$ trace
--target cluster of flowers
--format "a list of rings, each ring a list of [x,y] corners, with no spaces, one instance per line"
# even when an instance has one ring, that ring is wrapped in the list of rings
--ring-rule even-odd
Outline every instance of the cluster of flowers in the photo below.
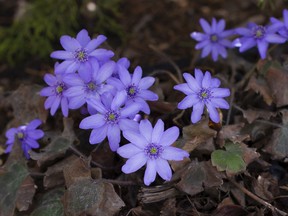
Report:
[[[131,75],[128,70],[130,63],[127,58],[121,58],[116,62],[111,60],[114,54],[113,52],[99,47],[107,38],[101,35],[94,39],[90,38],[87,31],[82,29],[75,38],[68,36],[62,36],[60,40],[62,46],[65,50],[54,51],[50,57],[64,61],[55,64],[54,74],[46,74],[44,79],[48,86],[41,90],[40,95],[47,98],[44,105],[46,109],[50,109],[50,114],[54,115],[60,107],[65,118],[69,115],[69,109],[86,108],[89,115],[81,121],[79,127],[83,129],[92,129],[89,140],[90,144],[99,144],[107,137],[112,151],[116,151],[121,156],[128,159],[121,169],[125,173],[131,173],[137,171],[146,164],[146,168],[144,176],[144,183],[149,186],[155,179],[157,173],[165,180],[171,180],[172,172],[167,160],[182,160],[190,155],[185,151],[172,146],[179,136],[179,129],[175,126],[168,128],[165,132],[163,120],[159,119],[154,126],[147,119],[141,120],[140,112],[150,114],[150,108],[146,101],[153,101],[158,100],[158,95],[149,90],[156,80],[152,77],[142,77],[142,69],[138,66]],[[209,72],[202,73],[200,69],[195,69],[195,77],[187,73],[182,74],[187,83],[177,85],[173,88],[182,92],[187,95],[178,105],[178,109],[186,109],[192,107],[191,122],[196,123],[201,119],[205,105],[213,122],[220,122],[218,108],[228,109],[230,105],[222,98],[230,95],[229,89],[220,88],[220,79],[212,78]],[[39,147],[38,141],[44,134],[42,130],[36,128],[41,124],[40,120],[34,120],[26,126],[22,126],[8,130],[6,134],[8,139],[6,153],[11,151],[15,137],[19,139],[26,157],[29,158],[28,150]],[[121,133],[130,143],[120,147]]]
[[[200,19],[200,24],[204,32],[205,33],[197,32],[192,32],[190,36],[194,39],[200,43],[196,43],[195,49],[202,49],[201,57],[203,58],[207,56],[211,53],[212,59],[217,62],[219,54],[224,58],[228,57],[226,48],[232,48],[237,47],[241,53],[253,47],[257,46],[260,56],[262,59],[266,58],[267,48],[268,50],[269,43],[274,43],[278,44],[285,43],[288,38],[288,10],[284,8],[283,13],[283,21],[280,20],[273,17],[269,18],[271,23],[265,26],[259,25],[251,22],[247,24],[247,27],[241,27],[234,29],[229,30],[225,30],[225,22],[222,18],[218,23],[213,17],[211,26],[205,19]],[[228,38],[234,35],[238,35],[238,37],[231,42]]]

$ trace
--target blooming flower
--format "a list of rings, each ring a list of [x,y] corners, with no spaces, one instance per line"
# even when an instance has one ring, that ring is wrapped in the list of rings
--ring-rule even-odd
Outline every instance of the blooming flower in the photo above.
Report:
[[[152,86],[155,81],[156,80],[152,77],[146,77],[142,78],[142,70],[140,66],[136,67],[132,76],[131,75],[126,68],[120,65],[118,65],[119,73],[119,79],[113,77],[107,80],[107,84],[108,83],[116,87],[118,91],[125,90],[128,96],[127,100],[127,104],[135,103],[139,103],[141,106],[141,111],[145,112],[146,114],[150,114],[150,109],[148,104],[147,104],[146,100],[153,101],[159,100],[158,99],[158,95],[147,89]]]
[[[254,23],[249,23],[247,28],[242,27],[234,29],[236,33],[243,36],[243,37],[235,39],[233,43],[237,47],[239,47],[239,52],[243,52],[255,46],[257,46],[260,56],[262,59],[266,58],[266,54],[268,47],[269,43],[283,43],[287,40],[285,38],[277,34],[276,33],[278,29],[278,27],[273,25],[267,26],[258,25]]]
[[[85,70],[79,69],[79,73],[70,74],[66,74],[63,79],[66,84],[70,86],[64,93],[65,96],[69,98],[69,108],[73,109],[77,109],[86,103],[88,99],[96,100],[100,100],[100,95],[107,91],[113,89],[113,86],[108,85],[104,82],[108,79],[107,78],[111,76],[114,70],[115,66],[115,62],[109,61],[104,64],[100,67],[98,63],[94,62],[90,70]]]
[[[156,124],[154,128],[148,120],[142,120],[139,125],[139,132],[129,130],[122,132],[125,138],[131,142],[117,149],[117,153],[121,156],[128,159],[122,168],[122,171],[127,174],[132,173],[136,171],[146,164],[146,168],[144,176],[144,182],[146,186],[150,185],[154,181],[156,177],[156,172],[160,175],[162,179],[166,180],[170,180],[172,176],[172,172],[167,160],[174,160],[178,161],[183,160],[184,157],[189,157],[189,154],[185,151],[181,149],[171,146],[171,144],[175,142],[179,135],[179,129],[175,126],[168,129],[164,132],[164,125],[163,120],[159,119]]]
[[[44,132],[40,129],[36,129],[41,123],[40,119],[35,119],[30,122],[30,123],[26,125],[20,126],[17,128],[11,128],[6,132],[6,136],[8,140],[6,142],[7,147],[5,151],[5,153],[7,153],[11,152],[13,145],[15,141],[15,137],[19,140],[22,145],[22,147],[25,156],[28,160],[30,157],[28,153],[32,148],[37,149],[35,148],[39,148],[39,143],[36,141],[44,136]]]
[[[68,108],[68,101],[67,97],[63,94],[66,90],[67,89],[67,85],[63,82],[63,74],[56,74],[56,76],[55,76],[51,74],[46,74],[44,77],[45,82],[49,85],[49,87],[45,87],[41,90],[40,95],[45,97],[49,97],[46,100],[44,105],[45,109],[49,109],[50,107],[50,114],[53,116],[60,105],[61,105],[61,109],[64,116],[67,117],[69,109]]]
[[[120,91],[114,97],[108,92],[101,96],[101,101],[88,100],[88,104],[98,111],[98,113],[85,118],[81,122],[79,127],[82,129],[92,129],[89,141],[92,144],[96,144],[102,142],[107,136],[108,138],[109,144],[112,151],[116,151],[119,146],[121,136],[120,135],[120,131],[131,130],[138,130],[138,124],[135,120],[128,119],[128,116],[134,115],[138,112],[140,108],[138,104],[132,104],[122,107],[125,103],[127,96],[125,91]]]
[[[279,29],[276,31],[282,36],[287,39],[288,39],[288,10],[286,9],[284,9],[283,12],[283,21],[280,21],[280,20],[273,17],[270,18],[271,24],[272,22],[272,27]]]
[[[106,40],[106,36],[100,35],[95,39],[91,39],[88,34],[87,30],[83,29],[77,35],[75,39],[67,35],[65,35],[60,38],[60,42],[64,50],[60,50],[52,52],[50,56],[57,59],[64,60],[59,66],[56,71],[56,72],[65,70],[68,73],[72,73],[76,71],[80,68],[82,68],[89,71],[92,66],[91,60],[93,59],[99,62],[105,62],[111,58],[114,54],[113,52],[105,49],[95,49]]]
[[[227,56],[227,53],[226,48],[232,48],[233,46],[232,42],[227,39],[226,38],[232,35],[234,31],[228,30],[224,31],[225,27],[225,21],[222,19],[217,23],[216,19],[214,18],[213,17],[211,27],[209,24],[205,19],[200,19],[200,24],[202,28],[204,31],[204,33],[196,32],[192,32],[190,36],[198,42],[195,47],[198,51],[198,49],[203,49],[202,52],[201,57],[203,58],[209,55],[209,53],[212,53],[212,59],[215,61],[219,60],[218,59],[218,55],[220,55],[224,58],[228,57]]]
[[[195,68],[195,79],[190,73],[184,73],[183,76],[187,83],[185,83],[174,86],[174,89],[178,90],[182,92],[187,95],[178,105],[178,109],[186,109],[193,106],[193,110],[191,115],[191,119],[192,123],[198,122],[201,118],[203,111],[205,105],[209,111],[209,116],[213,122],[218,123],[220,120],[219,114],[216,108],[229,109],[229,104],[222,98],[230,95],[230,90],[226,88],[219,88],[220,84],[220,80],[216,78],[212,78],[210,72],[206,71],[204,76],[201,70]]]

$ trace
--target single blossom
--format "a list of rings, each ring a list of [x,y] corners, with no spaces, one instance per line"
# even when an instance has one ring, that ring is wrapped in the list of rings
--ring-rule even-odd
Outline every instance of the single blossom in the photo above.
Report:
[[[224,30],[225,28],[225,22],[222,18],[218,23],[215,18],[214,19],[213,17],[211,27],[209,24],[205,19],[200,19],[200,24],[204,32],[205,33],[196,32],[192,32],[190,36],[194,39],[200,43],[196,43],[195,49],[203,49],[201,55],[202,59],[203,58],[207,56],[211,53],[212,55],[212,59],[215,61],[219,60],[217,59],[220,54],[223,58],[227,58],[227,53],[226,48],[232,48],[233,46],[232,42],[226,38],[233,34],[233,30]]]
[[[243,52],[253,47],[257,46],[261,59],[262,59],[266,58],[267,48],[268,50],[269,43],[276,43],[280,44],[285,42],[286,40],[285,38],[277,34],[278,26],[274,26],[272,25],[266,26],[258,25],[254,23],[249,23],[247,27],[248,28],[242,27],[240,27],[235,29],[235,33],[236,33],[242,36],[242,37],[235,39],[233,43],[237,47],[239,47],[239,52]]]
[[[121,137],[121,131],[130,130],[138,130],[138,122],[128,118],[129,116],[134,115],[138,112],[140,108],[138,104],[132,104],[124,106],[127,96],[125,91],[120,91],[114,97],[110,92],[104,93],[101,97],[101,101],[88,100],[88,105],[92,106],[98,113],[85,118],[81,122],[79,127],[82,129],[92,129],[89,141],[92,144],[97,144],[103,141],[107,136],[108,138],[109,144],[112,151],[116,151],[118,149]]]
[[[60,71],[66,71],[66,73],[71,73],[76,72],[80,68],[84,70],[90,70],[92,66],[91,60],[95,60],[101,63],[108,61],[114,54],[113,52],[105,49],[97,48],[100,45],[107,39],[104,35],[100,35],[95,39],[91,39],[88,34],[87,30],[83,29],[77,34],[76,38],[71,37],[67,35],[65,35],[60,38],[60,42],[64,50],[60,50],[52,52],[50,56],[56,59],[64,60],[59,66],[56,71],[57,74],[59,70]]]
[[[280,20],[273,17],[270,18],[270,22],[272,23],[272,27],[278,29],[277,31],[279,34],[280,35],[287,39],[288,39],[288,10],[286,9],[284,9],[283,12],[283,21]]]
[[[200,120],[205,106],[208,108],[209,116],[213,122],[217,123],[220,121],[220,117],[217,108],[225,109],[229,109],[229,104],[223,98],[230,95],[230,90],[226,88],[219,88],[220,84],[220,80],[216,78],[212,78],[210,72],[206,71],[204,76],[200,69],[195,69],[195,79],[190,73],[184,73],[183,76],[187,83],[185,83],[174,86],[174,89],[178,90],[182,92],[187,95],[178,105],[178,109],[185,109],[193,107],[193,110],[191,115],[191,119],[192,123],[196,123]]]
[[[36,141],[44,136],[44,132],[41,130],[36,128],[42,123],[39,119],[34,119],[36,120],[32,120],[29,124],[20,126],[17,128],[10,128],[6,133],[7,140],[6,143],[7,147],[5,151],[5,153],[7,153],[11,152],[13,145],[15,142],[15,138],[19,140],[22,146],[23,151],[26,158],[29,159],[30,157],[28,153],[32,148],[34,149],[39,148],[39,143]]]
[[[164,125],[163,120],[159,119],[156,124],[154,128],[148,120],[142,120],[139,125],[139,131],[134,131],[128,130],[123,132],[124,137],[131,142],[117,149],[117,153],[121,156],[128,159],[122,168],[122,171],[127,174],[132,173],[138,170],[146,164],[146,168],[144,176],[144,182],[146,186],[150,185],[154,181],[156,177],[156,173],[158,173],[162,179],[169,181],[172,176],[172,171],[167,160],[172,160],[179,161],[186,157],[189,157],[189,154],[185,151],[181,149],[171,146],[176,140],[179,136],[179,129],[175,126],[168,129],[164,132]]]
[[[85,70],[79,69],[79,73],[70,74],[66,74],[63,79],[64,83],[70,86],[64,93],[65,96],[69,98],[69,109],[77,109],[84,105],[89,100],[100,100],[100,96],[105,92],[112,90],[113,86],[106,84],[105,82],[112,74],[114,70],[115,66],[115,62],[109,61],[101,66],[96,62],[94,62],[90,70]]]
[[[128,96],[126,104],[137,103],[141,105],[141,111],[142,111],[147,114],[150,114],[150,110],[149,106],[146,101],[154,101],[158,100],[158,95],[149,90],[148,89],[152,86],[155,81],[155,78],[151,77],[146,77],[142,78],[142,70],[140,66],[136,67],[133,74],[131,75],[128,70],[124,67],[120,65],[118,65],[118,67],[119,79],[115,78],[116,77],[112,77],[106,82],[114,86],[118,91],[125,90]]]
[[[61,74],[56,74],[55,76],[51,74],[47,74],[44,76],[44,80],[49,86],[50,87],[45,87],[41,90],[40,95],[46,97],[48,97],[47,98],[44,104],[45,109],[49,109],[50,107],[50,114],[53,116],[60,105],[61,109],[64,116],[67,117],[69,112],[68,105],[68,98],[63,94],[66,90],[69,87],[63,81],[63,74],[59,73]]]

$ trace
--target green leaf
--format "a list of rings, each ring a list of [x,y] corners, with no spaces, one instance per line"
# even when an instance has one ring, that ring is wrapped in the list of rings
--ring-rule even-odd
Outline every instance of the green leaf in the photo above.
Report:
[[[230,174],[235,174],[239,172],[244,171],[246,168],[246,164],[242,158],[243,154],[241,148],[237,143],[233,143],[229,142],[230,143],[226,143],[224,147],[225,147],[226,151],[222,150],[215,150],[211,155],[211,161],[214,167],[215,165],[217,169],[219,171],[225,171]]]
[[[11,163],[4,172],[1,172],[0,177],[0,215],[10,216],[14,215],[14,210],[16,205],[17,197],[17,193],[22,184],[22,183],[29,174],[27,169],[25,165],[18,161]]]
[[[42,196],[42,197],[39,201],[38,205],[34,211],[29,215],[32,216],[51,216],[49,215],[58,216],[64,216],[64,210],[63,205],[61,201],[61,199],[64,193],[64,188],[58,188],[48,192]]]

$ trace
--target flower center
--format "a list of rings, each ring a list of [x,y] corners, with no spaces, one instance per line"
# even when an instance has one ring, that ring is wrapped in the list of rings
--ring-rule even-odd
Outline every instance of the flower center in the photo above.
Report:
[[[213,42],[217,42],[219,38],[218,37],[216,34],[212,34],[210,37],[210,40]]]
[[[138,88],[132,84],[133,85],[128,86],[126,90],[127,91],[127,95],[131,98],[135,97],[136,96],[138,92]]]
[[[20,131],[21,132],[17,132],[17,137],[20,141],[21,140],[24,138],[24,133]]]
[[[86,62],[88,59],[88,54],[86,50],[82,48],[78,49],[77,49],[74,54],[74,58],[78,61],[82,63]]]
[[[96,88],[96,87],[95,83],[91,82],[89,82],[88,84],[87,82],[87,87],[90,91],[94,91]]]
[[[160,156],[163,151],[163,147],[160,145],[152,143],[151,143],[147,145],[144,150],[145,154],[151,159],[156,159]]]
[[[264,27],[260,25],[258,26],[256,26],[253,30],[253,32],[254,38],[259,39],[263,38],[263,36],[264,36],[266,32],[265,27]]]
[[[66,88],[64,83],[61,83],[57,85],[56,88],[56,92],[57,94],[61,94]]]
[[[119,114],[115,111],[112,110],[108,111],[105,115],[105,119],[107,123],[113,124],[118,123],[119,118]]]
[[[211,95],[211,94],[210,90],[206,89],[201,89],[199,93],[198,92],[198,97],[199,97],[201,101],[205,101],[209,99],[210,99]]]

